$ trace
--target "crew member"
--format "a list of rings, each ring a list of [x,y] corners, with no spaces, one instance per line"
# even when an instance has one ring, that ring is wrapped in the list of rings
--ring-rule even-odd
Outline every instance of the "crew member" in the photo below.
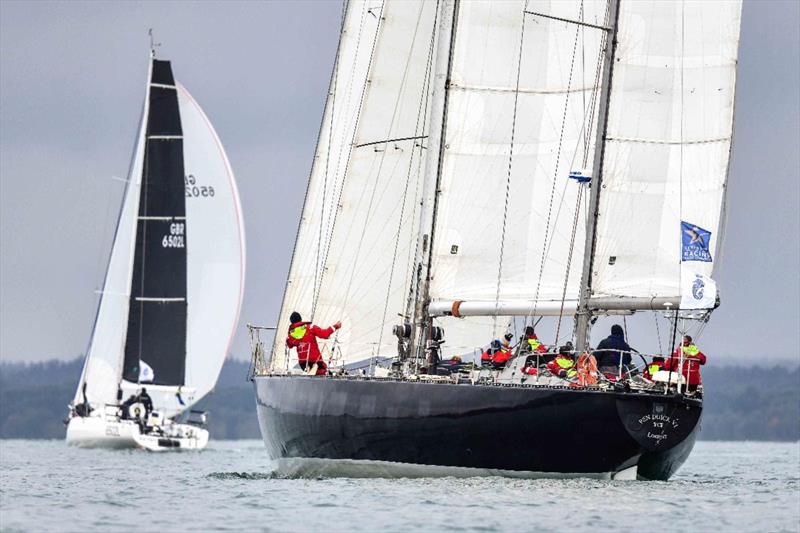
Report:
[[[649,380],[652,380],[653,375],[657,372],[668,368],[665,361],[663,357],[659,356],[653,356],[651,363],[646,367],[643,373],[643,377]]]
[[[548,350],[546,346],[540,342],[532,326],[527,326],[525,332],[522,349],[523,353],[537,354],[537,352],[542,354],[547,352]]]
[[[506,339],[505,342],[500,344],[499,348],[492,356],[492,364],[493,368],[498,369],[504,368],[508,360],[511,358],[512,354],[511,347],[508,339]]]
[[[561,347],[556,357],[546,364],[551,373],[560,378],[574,378],[577,374],[577,369],[575,368],[574,359],[570,349],[571,345]]]
[[[607,376],[616,378],[618,376],[620,364],[620,357],[624,366],[629,366],[631,362],[631,352],[634,351],[628,344],[625,339],[624,332],[620,325],[616,324],[611,327],[611,335],[600,342],[594,352],[598,365],[599,371]]]
[[[702,383],[700,372],[700,365],[705,365],[706,361],[706,357],[693,342],[692,336],[685,335],[682,340],[682,344],[675,350],[667,364],[667,368],[676,372],[679,370],[681,355],[683,356],[683,366],[681,372],[688,384],[687,390],[691,392],[696,390],[698,386]]]
[[[144,405],[145,411],[144,418],[146,419],[148,415],[152,412],[153,408],[153,404],[151,398],[144,387],[143,387],[136,400]]]
[[[492,359],[495,353],[499,352],[502,346],[502,342],[498,339],[494,339],[490,344],[483,352],[481,356],[481,366],[488,367],[492,365]]]
[[[337,331],[341,326],[341,322],[338,321],[330,327],[323,329],[309,322],[303,321],[301,315],[295,311],[290,316],[290,325],[287,338],[286,343],[289,348],[296,348],[300,367],[304,370],[310,369],[315,365],[317,365],[316,375],[325,375],[327,372],[327,365],[323,362],[316,338],[328,339],[336,329]]]

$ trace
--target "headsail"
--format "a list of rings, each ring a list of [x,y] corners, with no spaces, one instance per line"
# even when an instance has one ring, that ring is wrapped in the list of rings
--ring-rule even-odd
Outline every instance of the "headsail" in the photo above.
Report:
[[[272,352],[272,367],[284,368],[285,334],[290,312],[297,311],[306,319],[326,327],[338,319],[345,324],[336,337],[336,361],[345,363],[380,355],[395,355],[397,342],[391,331],[406,309],[417,229],[419,178],[423,166],[430,70],[437,4],[420,1],[378,3],[352,0],[347,6],[336,62],[279,321]]]
[[[178,82],[178,100],[184,136],[184,151],[186,214],[191,233],[187,246],[187,283],[188,305],[185,374],[185,386],[193,389],[196,402],[214,387],[236,331],[244,289],[246,248],[243,220],[238,191],[232,169],[224,149],[209,119],[188,91]]]
[[[78,385],[73,403],[78,404],[85,400],[98,405],[115,403],[122,370],[123,353],[127,329],[127,321],[131,283],[132,259],[135,243],[141,179],[146,141],[147,121],[149,110],[149,91],[152,67],[152,61],[148,69],[147,83],[148,93],[144,100],[141,120],[128,175],[128,180],[118,220],[113,244],[108,263],[95,321],[81,379]],[[86,398],[84,398],[84,383]]]

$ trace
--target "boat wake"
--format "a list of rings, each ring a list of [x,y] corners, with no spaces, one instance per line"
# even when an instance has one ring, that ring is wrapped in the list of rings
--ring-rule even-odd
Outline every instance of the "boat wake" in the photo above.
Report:
[[[363,460],[305,458],[279,459],[273,462],[273,470],[268,473],[219,473],[209,475],[221,479],[305,479],[350,478],[366,479],[371,478],[395,479],[400,478],[460,478],[483,477],[502,477],[526,479],[571,479],[578,478],[611,479],[611,473],[594,474],[578,473],[557,474],[553,473],[442,466]]]

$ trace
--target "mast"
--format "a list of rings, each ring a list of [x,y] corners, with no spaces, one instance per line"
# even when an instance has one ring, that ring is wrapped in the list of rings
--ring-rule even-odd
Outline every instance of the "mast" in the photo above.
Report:
[[[442,0],[440,28],[438,37],[431,111],[431,122],[430,131],[439,133],[429,137],[428,154],[438,154],[435,160],[431,157],[427,159],[425,173],[416,265],[416,281],[417,287],[410,346],[418,358],[422,356],[425,346],[424,340],[428,333],[431,319],[427,310],[431,275],[431,260],[441,178],[446,146],[445,142],[446,134],[448,102],[456,35],[459,4],[459,0]]]
[[[584,258],[578,307],[576,315],[576,350],[585,350],[588,346],[590,321],[591,317],[589,302],[592,293],[591,280],[595,248],[600,191],[602,187],[602,176],[605,148],[605,143],[608,120],[608,112],[615,54],[617,42],[617,32],[620,0],[609,0],[609,19],[608,37],[605,48],[601,92],[599,106],[595,152],[592,173],[591,191],[584,254]]]

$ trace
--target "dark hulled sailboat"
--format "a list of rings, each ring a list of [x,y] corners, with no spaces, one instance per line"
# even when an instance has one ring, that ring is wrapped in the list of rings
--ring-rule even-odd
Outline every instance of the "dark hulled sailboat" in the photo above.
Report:
[[[663,313],[671,319],[673,335],[697,319],[706,320],[717,303],[712,256],[717,254],[730,147],[740,2],[635,2],[627,0],[558,2],[441,2],[348,2],[326,107],[274,343],[268,358],[254,327],[254,386],[261,429],[270,457],[349,467],[363,462],[403,473],[423,466],[441,468],[448,474],[500,473],[522,475],[669,478],[689,455],[700,426],[702,393],[689,390],[677,372],[651,380],[627,372],[585,381],[555,377],[539,365],[535,376],[522,372],[530,358],[517,355],[501,371],[438,362],[456,354],[465,359],[512,325],[544,316],[556,317],[558,333],[564,316],[574,316],[577,354],[589,349],[588,332],[596,317],[637,312]],[[322,326],[340,319],[344,326],[325,347],[334,375],[312,378],[298,370],[281,331],[295,309]],[[368,372],[347,371],[362,360]],[[390,369],[377,362],[392,357]]]

